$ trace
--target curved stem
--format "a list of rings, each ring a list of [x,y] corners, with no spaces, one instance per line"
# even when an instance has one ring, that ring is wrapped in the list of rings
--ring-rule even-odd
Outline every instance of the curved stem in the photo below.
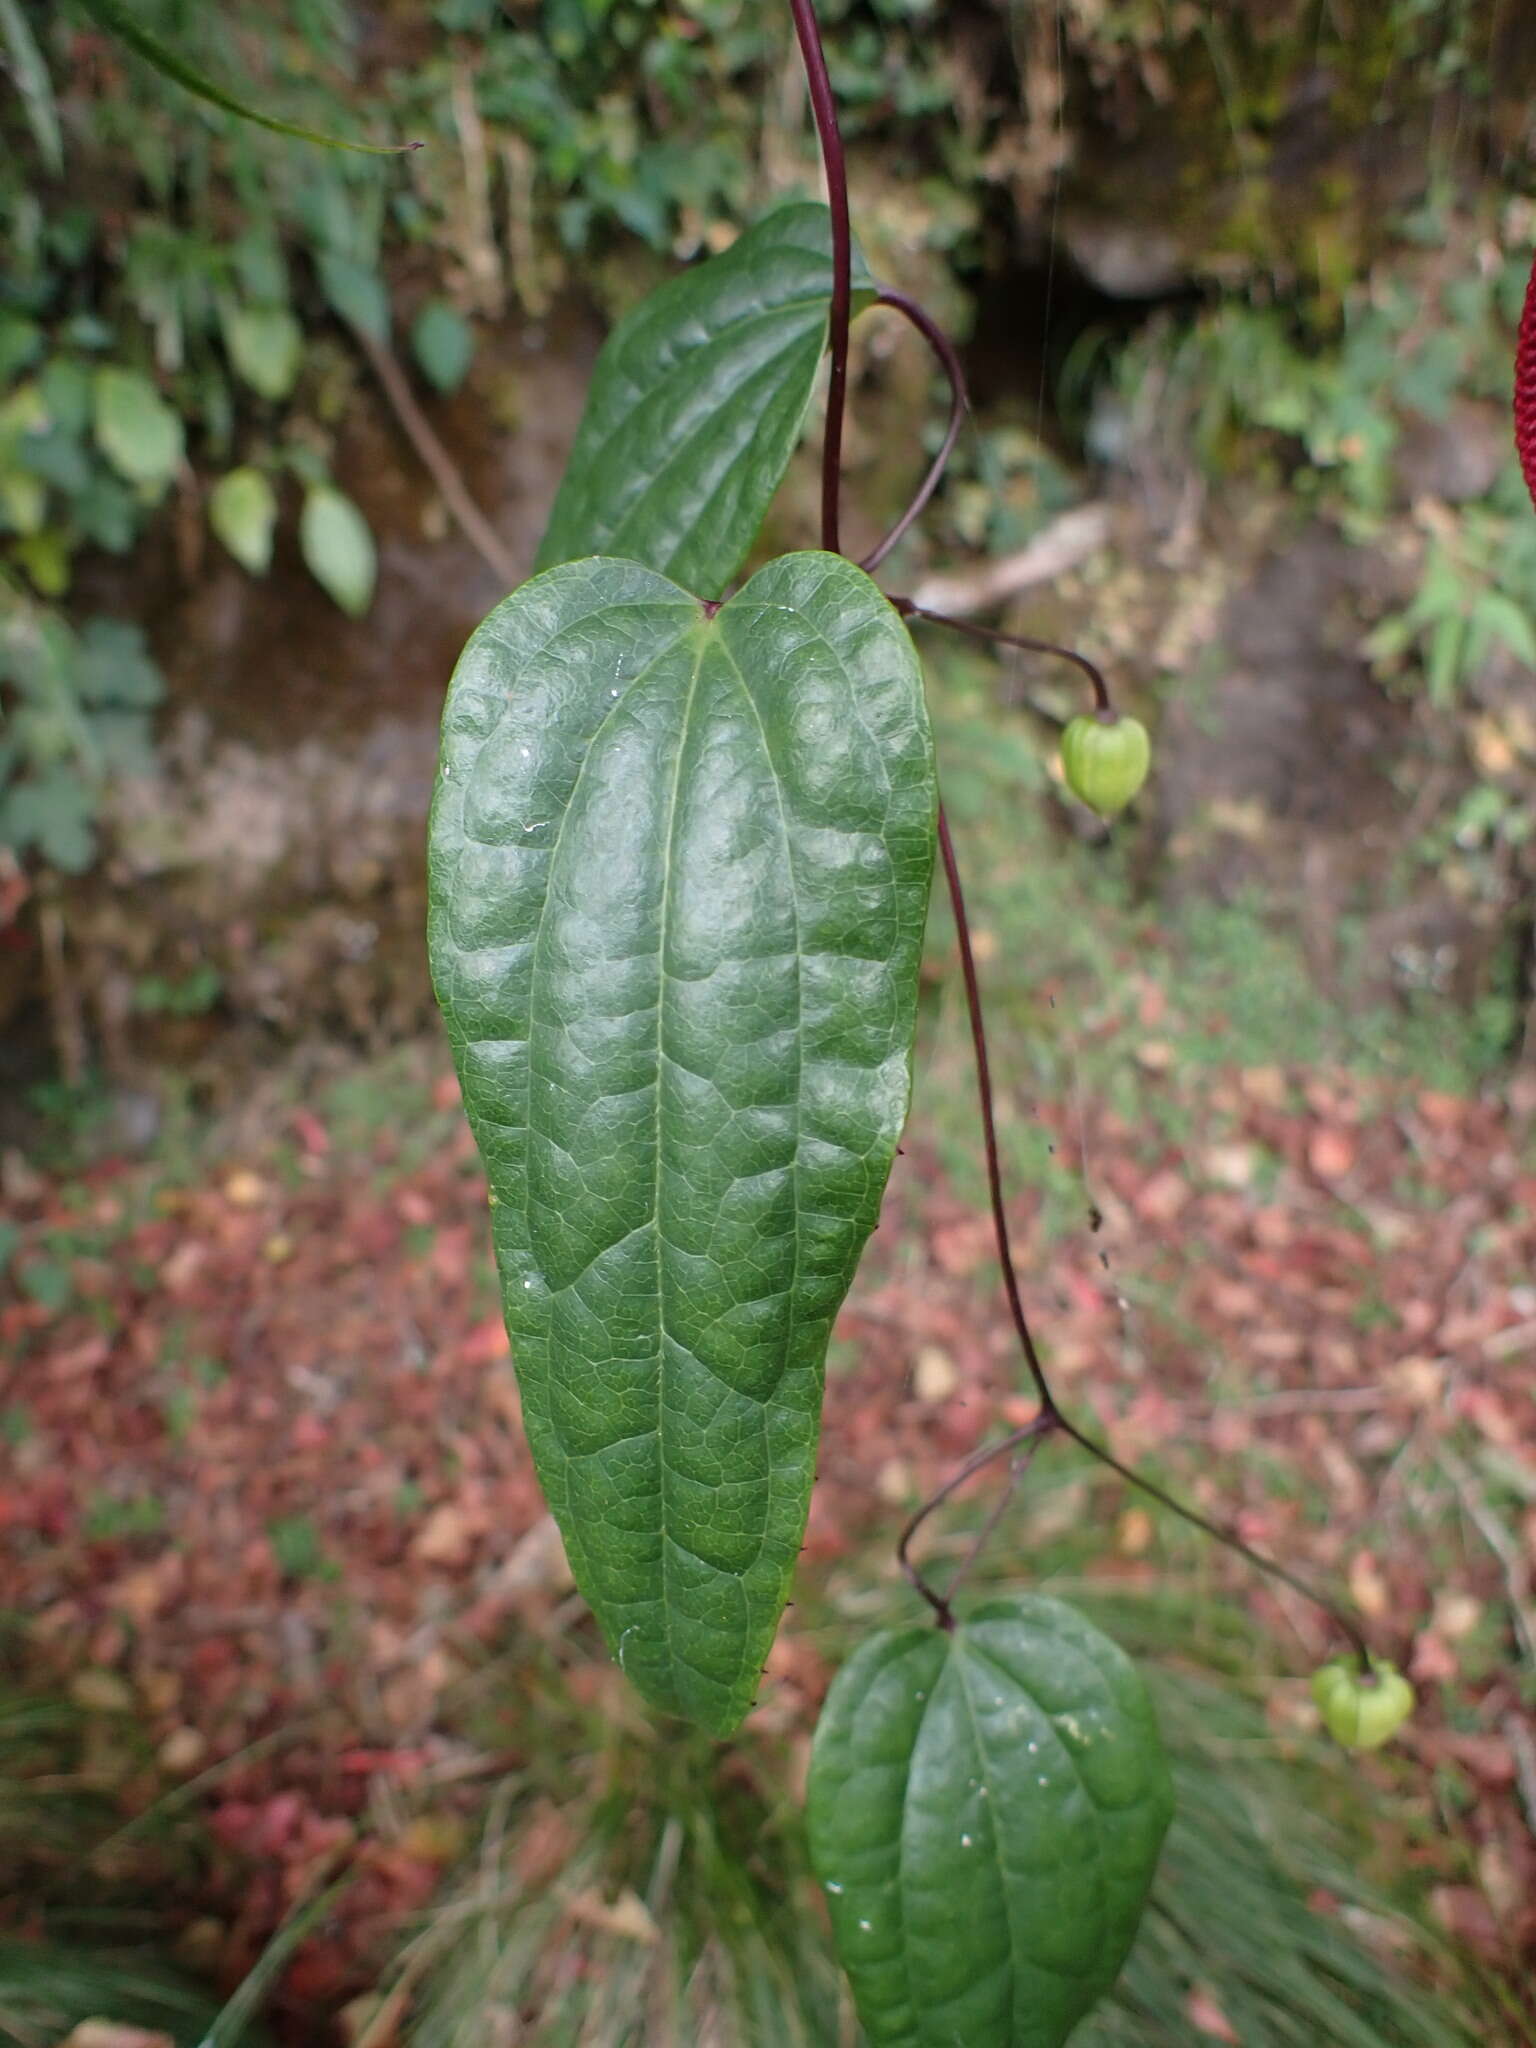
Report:
[[[1135,1471],[1085,1433],[1061,1412],[1039,1355],[1022,1302],[1006,1215],[985,1022],[964,894],[946,813],[941,806],[938,819],[939,846],[956,924],[975,1061],[994,1236],[1010,1312],[1040,1405],[1040,1412],[1011,1437],[972,1458],[920,1509],[903,1534],[897,1555],[903,1574],[933,1609],[941,1627],[954,1627],[948,1596],[937,1596],[907,1559],[910,1538],[928,1515],[973,1473],[1025,1443],[1059,1431],[1120,1478],[1312,1603],[1333,1622],[1351,1645],[1366,1675],[1372,1668],[1365,1638],[1356,1624],[1334,1604],[1290,1570],[1255,1550],[1233,1531],[1205,1517]],[[996,1514],[983,1530],[982,1542],[995,1524]],[[980,1543],[961,1569],[968,1572]]]
[[[1305,1580],[1275,1560],[1257,1551],[1232,1529],[1205,1516],[1131,1468],[1058,1412],[1055,1422],[1062,1432],[1103,1466],[1166,1509],[1238,1555],[1262,1573],[1289,1587],[1330,1619],[1351,1646],[1367,1676],[1373,1669],[1363,1633],[1347,1614]]]
[[[1058,1423],[1054,1412],[1044,1410],[1004,1440],[973,1454],[909,1519],[898,1541],[896,1552],[898,1566],[908,1582],[934,1611],[938,1625],[952,1632],[954,1625],[951,1603],[1007,1505],[1025,1461],[1018,1461],[1008,1486],[952,1580],[947,1592],[941,1595],[934,1590],[910,1559],[910,1545],[924,1522],[971,1477],[998,1458],[1027,1446],[1031,1457],[1040,1440]]]
[[[859,564],[866,572],[873,573],[895,548],[930,501],[948,465],[970,406],[963,367],[953,341],[918,302],[895,290],[883,289],[874,302],[899,312],[927,340],[948,378],[951,396],[950,416],[943,443],[920,487],[903,515],[870,554]]]
[[[1042,1409],[1053,1416],[1057,1409],[1024,1309],[1013,1258],[1005,1208],[986,1029],[964,894],[946,812],[941,804],[938,814],[938,841],[956,926],[975,1062],[990,1203],[996,1244],[1012,1320]]]
[[[435,483],[445,507],[482,560],[508,591],[515,588],[520,580],[518,564],[475,501],[461,473],[415,399],[406,376],[393,352],[360,324],[348,323],[349,332],[366,357],[400,426]]]
[[[1088,678],[1094,690],[1096,714],[1102,719],[1112,721],[1116,715],[1105,677],[1096,664],[1077,651],[1054,643],[983,626],[922,608],[904,597],[890,600],[902,616],[943,627],[986,642],[1053,656],[1073,664]]]
[[[851,305],[851,231],[845,154],[813,0],[789,0],[803,61],[825,170],[832,231],[833,282],[829,321],[831,363],[823,447],[822,482],[822,546],[827,552],[840,553],[840,488],[843,432],[846,403]]]

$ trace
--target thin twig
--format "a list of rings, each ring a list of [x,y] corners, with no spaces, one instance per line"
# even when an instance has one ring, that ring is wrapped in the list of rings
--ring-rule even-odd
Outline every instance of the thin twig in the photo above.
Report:
[[[1005,1482],[981,1528],[954,1572],[944,1597],[946,1604],[951,1607],[1012,1501],[1021,1481],[1049,1431],[1043,1428],[1023,1444],[1010,1460]]]
[[[937,823],[939,847],[955,922],[974,1054],[989,1195],[996,1245],[1010,1312],[1023,1354],[1042,1409],[1053,1414],[1057,1408],[1024,1309],[1013,1257],[1005,1209],[986,1029],[964,892],[946,813],[941,803]]]
[[[1236,1532],[1200,1514],[1122,1462],[1064,1415],[1055,1399],[1025,1313],[1012,1252],[1003,1191],[990,1066],[981,997],[961,879],[946,814],[941,805],[938,816],[939,846],[957,929],[975,1062],[994,1233],[1011,1316],[1043,1412],[1022,1431],[1018,1440],[1059,1430],[1106,1468],[1162,1506],[1235,1552],[1264,1574],[1290,1587],[1329,1617],[1352,1646],[1365,1674],[1373,1668],[1363,1633],[1341,1609],[1289,1569],[1253,1549]],[[917,1588],[934,1608],[941,1626],[954,1626],[946,1604],[920,1583]],[[971,1465],[972,1471],[1006,1452],[1011,1445],[1006,1441]],[[934,1506],[953,1490],[952,1485],[936,1495]]]
[[[822,491],[822,547],[830,553],[840,553],[840,486],[851,316],[851,231],[845,154],[813,0],[789,0],[806,75],[824,165],[831,218],[833,278],[829,319],[830,373],[823,444]]]
[[[415,400],[406,375],[391,350],[365,328],[349,323],[351,332],[365,354],[400,425],[434,481],[446,507],[464,535],[488,567],[509,590],[519,581],[518,567],[475,502],[457,466]]]
[[[895,290],[883,289],[874,302],[900,312],[929,343],[948,377],[951,397],[950,417],[941,447],[908,508],[879,544],[859,565],[870,574],[889,556],[927,506],[945,472],[970,407],[962,362],[952,340],[918,302]]]
[[[950,1604],[963,1576],[969,1570],[1011,1494],[1011,1484],[957,1572],[946,1595],[937,1594],[910,1559],[910,1545],[925,1521],[961,1486],[992,1462],[1027,1445],[1033,1448],[1056,1424],[1055,1412],[1047,1407],[1001,1442],[972,1454],[910,1518],[898,1540],[896,1555],[899,1568],[913,1588],[933,1610],[939,1626],[951,1632],[955,1626]]]
[[[1096,711],[1112,718],[1114,711],[1106,680],[1096,664],[1076,650],[1051,642],[983,626],[927,609],[904,597],[892,600],[902,616],[958,632],[969,637],[1027,652],[1040,653],[1066,661],[1077,667],[1089,680],[1094,691]]]
[[[1229,1525],[1220,1524],[1189,1506],[1126,1464],[1058,1411],[1057,1423],[1062,1432],[1099,1463],[1159,1505],[1234,1552],[1260,1572],[1291,1589],[1332,1620],[1351,1645],[1363,1673],[1369,1676],[1374,1668],[1364,1635],[1351,1618],[1307,1581],[1276,1560],[1254,1549]]]

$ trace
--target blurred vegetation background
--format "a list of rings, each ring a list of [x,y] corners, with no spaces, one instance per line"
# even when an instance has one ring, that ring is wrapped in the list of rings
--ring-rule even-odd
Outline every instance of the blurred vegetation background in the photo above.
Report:
[[[934,916],[903,1251],[882,1253],[833,1359],[842,1537],[813,1555],[768,1719],[736,1758],[667,1745],[612,1688],[544,1553],[495,1329],[474,1175],[441,1074],[423,952],[424,824],[444,682],[466,633],[530,562],[603,332],[647,288],[819,177],[787,9],[766,0],[141,0],[140,18],[202,72],[284,120],[420,149],[392,158],[331,153],[236,122],[163,80],[70,0],[0,0],[0,1430],[12,1700],[0,1697],[0,1854],[24,1880],[0,1918],[0,2042],[39,2048],[95,2016],[225,2048],[266,2004],[283,2039],[423,2044],[853,2042],[785,1791],[850,1623],[890,1605],[889,1525],[1008,1399],[984,1254],[963,1237],[980,1194],[950,929]],[[1436,1704],[1414,1764],[1360,1786],[1321,1764],[1289,1671],[1322,1645],[1172,1533],[1149,1538],[1082,1474],[1004,1524],[1001,1553],[1100,1587],[1132,1641],[1159,1654],[1187,1798],[1157,1917],[1096,2043],[1523,2041],[1536,1879],[1533,1403],[1513,1384],[1529,1334],[1536,752],[1536,533],[1506,423],[1515,325],[1536,239],[1536,19],[1508,0],[825,0],[860,237],[876,275],[922,298],[960,337],[977,404],[948,481],[885,582],[984,621],[1083,647],[1154,729],[1158,768],[1137,816],[1107,841],[1058,797],[1050,740],[1077,700],[1059,672],[926,641],[948,794],[974,890],[1005,1091],[1004,1135],[1045,1297],[1115,1324],[1095,1400],[1175,1480],[1200,1470],[1398,1627]],[[944,401],[922,349],[878,314],[857,327],[848,486],[854,540],[883,530],[939,440]],[[378,1499],[330,1488],[327,1444],[374,1375]],[[364,1340],[347,1287],[398,1257],[410,1303]],[[805,451],[764,545],[813,539],[817,465]],[[923,1302],[949,1288],[956,1324],[925,1333]],[[1148,1362],[1185,1420],[1155,1425]],[[1199,1292],[1223,1259],[1247,1294]],[[1252,1404],[1288,1420],[1256,1449]],[[1337,1272],[1316,1246],[1353,1232]]]

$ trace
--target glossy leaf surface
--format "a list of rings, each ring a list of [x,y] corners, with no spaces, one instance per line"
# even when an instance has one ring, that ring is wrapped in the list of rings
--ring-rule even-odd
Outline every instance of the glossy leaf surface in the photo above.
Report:
[[[809,1786],[811,1850],[864,2027],[878,2048],[1057,2048],[1111,1985],[1132,1945],[1173,1805],[1170,1775],[1145,1687],[1126,1655],[1071,1608],[1036,1595],[986,1603],[950,1636],[930,1626],[881,1633],[865,1644],[834,1681],[817,1730]]]
[[[724,254],[700,262],[650,295],[617,326],[599,356],[580,429],[538,558],[539,569],[593,554],[625,556],[667,575],[698,596],[713,598],[723,591],[753,544],[800,434],[825,344],[831,287],[830,222],[825,206],[805,203],[782,207],[742,235]],[[874,285],[855,251],[855,310],[868,303]]]
[[[916,657],[898,617],[866,576],[838,557],[804,553],[774,561],[716,613],[642,565],[597,558],[547,572],[498,606],[468,644],[449,691],[431,836],[430,955],[470,1118],[490,1175],[497,1256],[528,1438],[578,1580],[623,1668],[654,1702],[726,1733],[750,1706],[801,1541],[813,1474],[828,1333],[878,1209],[908,1099],[919,956],[934,848],[937,785]]]

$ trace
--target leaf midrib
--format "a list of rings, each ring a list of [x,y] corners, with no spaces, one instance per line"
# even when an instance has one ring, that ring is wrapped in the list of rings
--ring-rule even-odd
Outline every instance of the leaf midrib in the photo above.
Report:
[[[662,1191],[663,1167],[663,1107],[668,934],[678,806],[691,717],[711,638],[710,621],[700,621],[693,629],[694,665],[680,721],[667,820],[661,896],[658,912],[656,1049],[652,1223],[655,1251],[655,1287],[658,1342],[655,1427],[658,1476],[658,1511],[661,1543],[662,1625],[668,1668],[674,1690],[678,1687],[679,1661],[673,1627],[672,1552],[674,1541],[669,1529],[667,1438],[665,1426],[667,1371],[669,1339],[663,1266]]]

